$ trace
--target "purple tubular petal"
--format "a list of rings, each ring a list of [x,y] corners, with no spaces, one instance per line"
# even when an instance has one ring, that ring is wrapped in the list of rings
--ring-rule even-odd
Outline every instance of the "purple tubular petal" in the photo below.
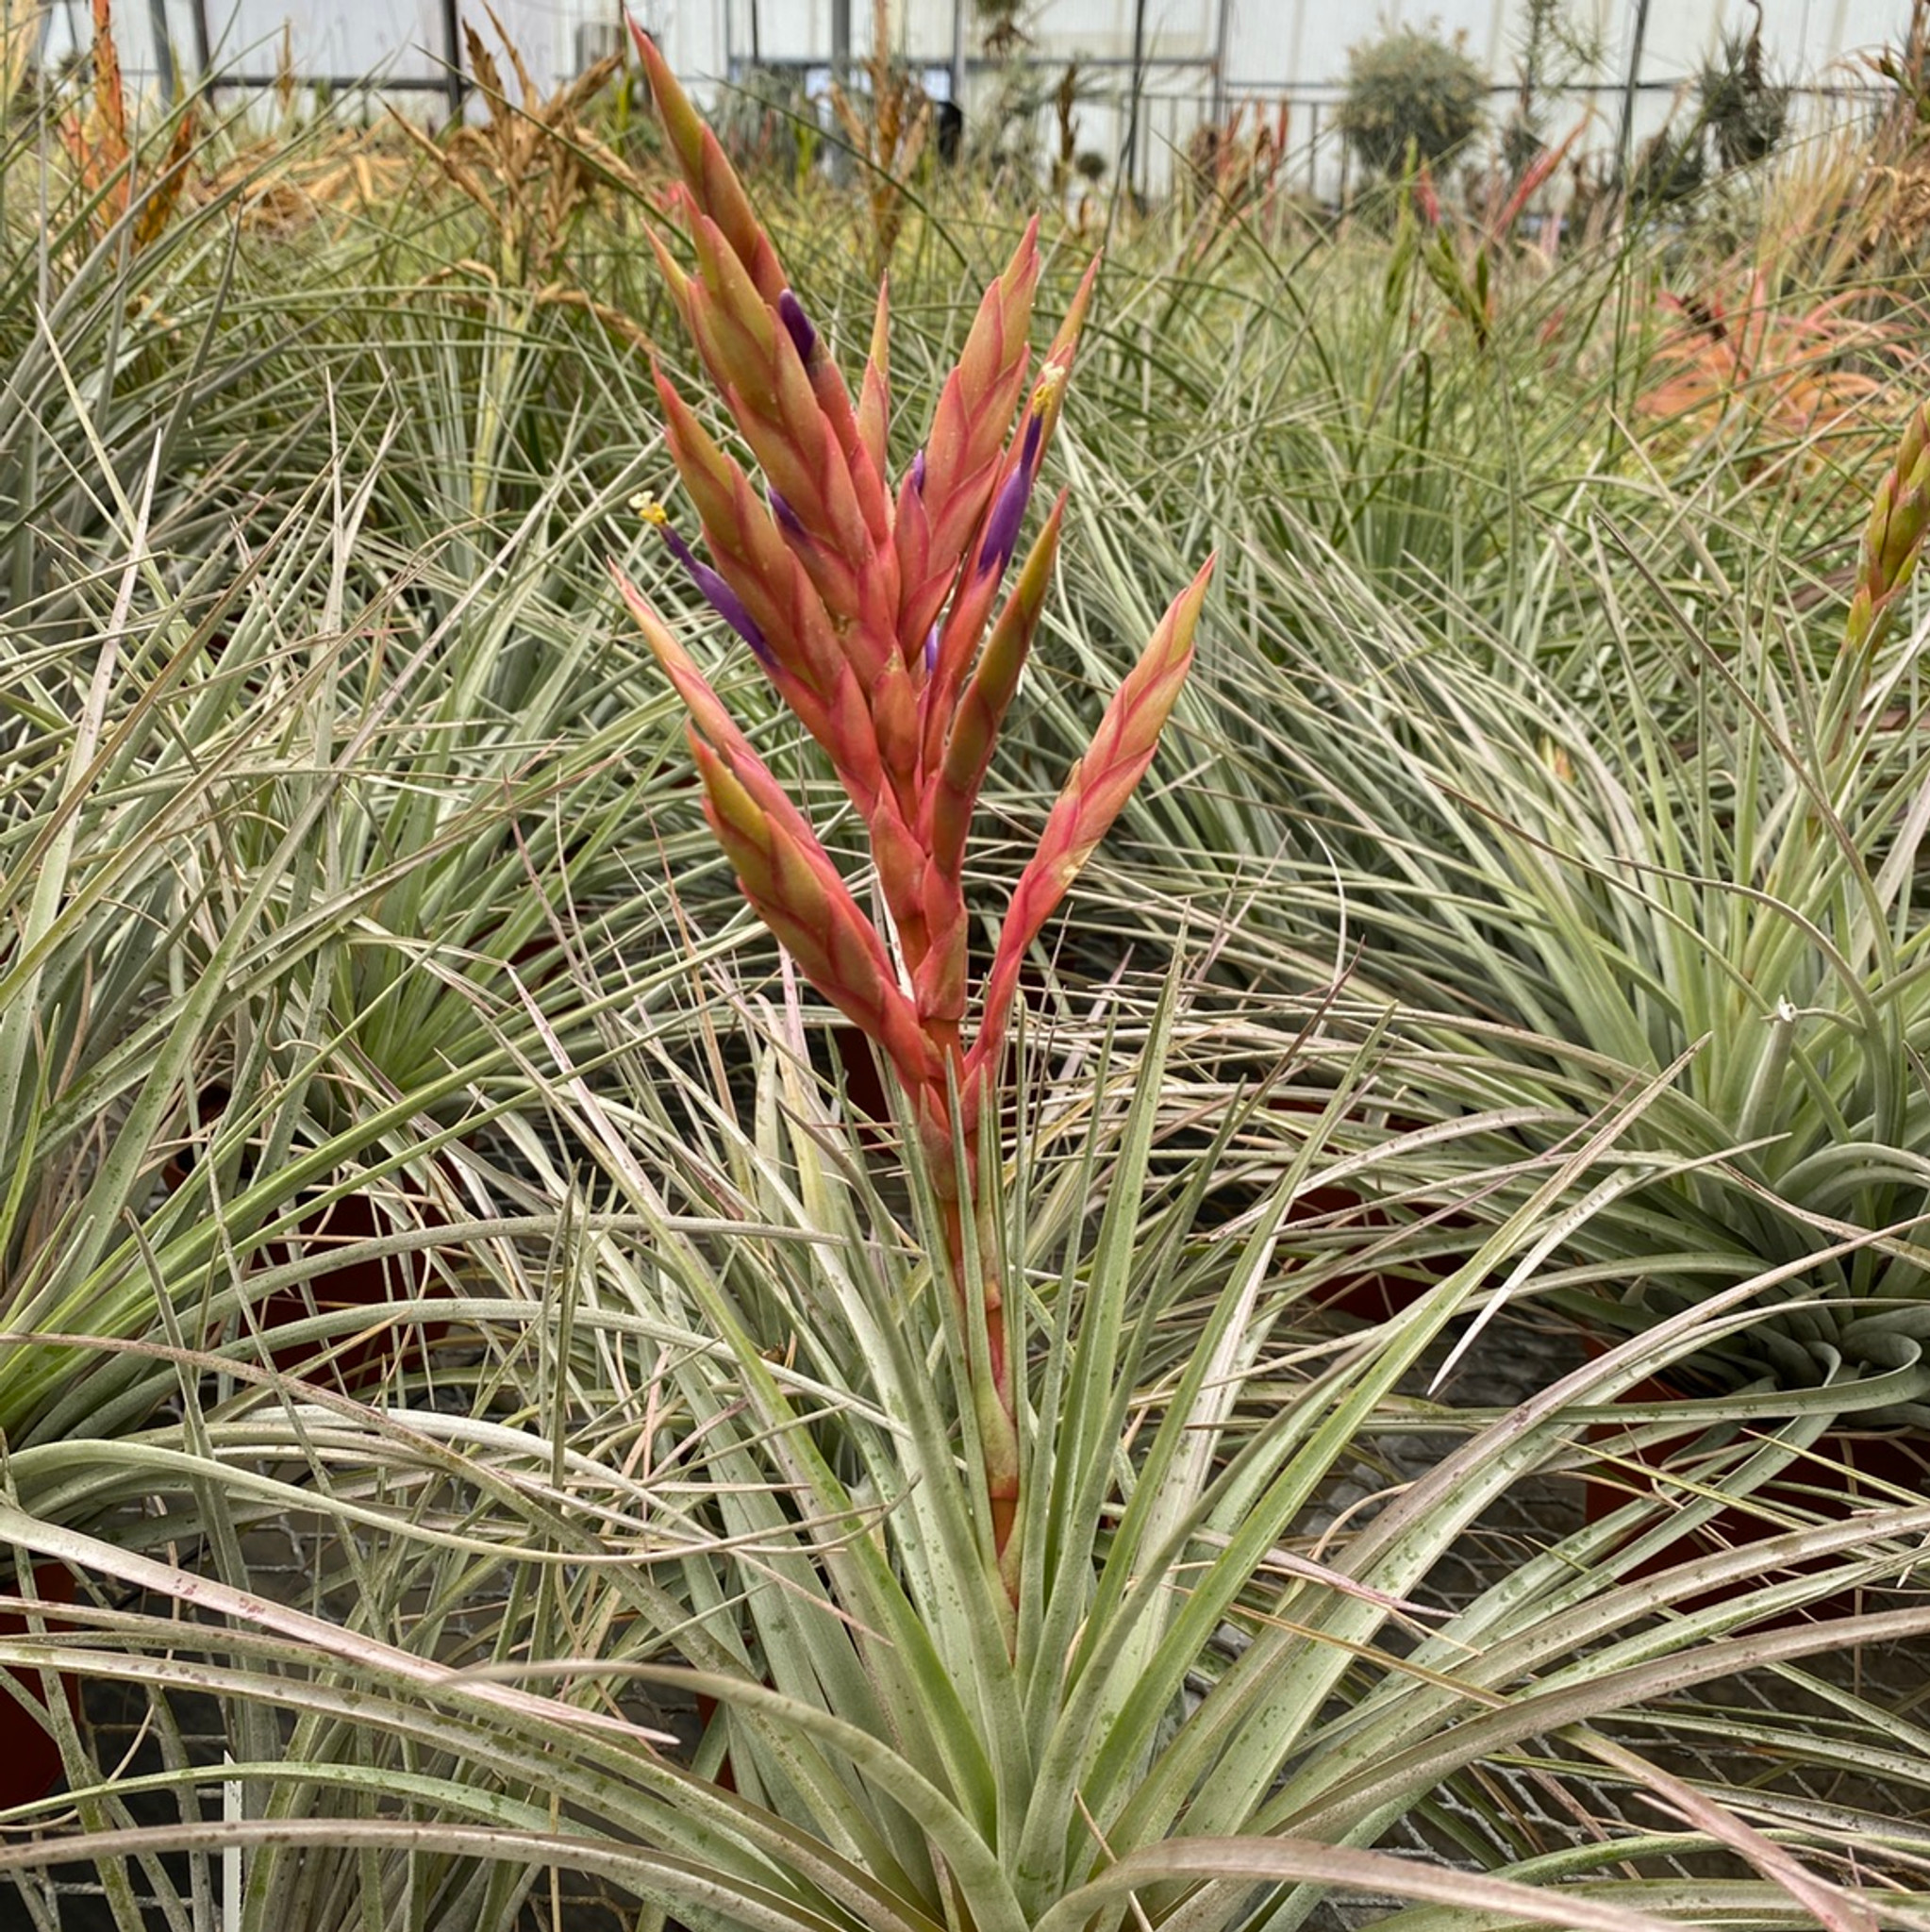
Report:
[[[1039,465],[1044,416],[1036,409],[1028,414],[1024,430],[1020,467],[1027,475],[1028,481],[1035,476]]]
[[[774,668],[775,660],[760,630],[737,594],[716,571],[699,562],[691,571],[693,580],[715,610],[748,645],[763,665]]]
[[[657,524],[660,534],[667,546],[677,559],[693,577],[702,566],[687,542],[667,521]]]
[[[1019,461],[1000,491],[988,520],[977,566],[980,576],[1002,575],[1012,556],[1040,458],[1043,415],[1035,409],[1027,414]]]
[[[924,666],[927,675],[935,672],[940,647],[940,626],[935,623],[930,628],[923,647]]]
[[[1032,481],[1028,466],[1023,461],[1013,471],[999,492],[987,522],[977,561],[977,573],[980,577],[1002,575],[1013,554],[1029,498]]]
[[[775,520],[788,536],[800,541],[808,541],[805,526],[783,496],[774,488],[767,487],[767,498]]]
[[[803,362],[808,368],[818,348],[818,334],[792,291],[788,287],[780,292],[777,304],[778,313]]]
[[[926,468],[924,449],[921,447],[914,455],[909,467],[909,481],[913,492],[922,497],[924,490]]]
[[[698,591],[768,669],[775,662],[762,633],[737,594],[714,569],[699,560],[684,539],[666,522],[658,526],[667,545],[686,570]]]

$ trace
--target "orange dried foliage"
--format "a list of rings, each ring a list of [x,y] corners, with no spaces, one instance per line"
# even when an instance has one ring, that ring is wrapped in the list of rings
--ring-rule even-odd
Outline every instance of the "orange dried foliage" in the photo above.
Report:
[[[1659,343],[1638,408],[1655,429],[1700,448],[1746,439],[1751,475],[1805,474],[1816,466],[1819,441],[1861,433],[1878,439],[1888,434],[1892,387],[1911,360],[1904,317],[1869,320],[1853,312],[1856,291],[1844,291],[1797,308],[1775,298],[1767,271],[1753,271],[1739,302],[1725,302],[1719,294],[1661,295],[1662,307],[1678,320]]]
[[[91,109],[85,116],[76,108],[62,120],[58,130],[92,207],[87,222],[96,242],[125,217],[135,205],[139,172],[138,143],[130,138],[127,108],[111,15],[111,0],[92,0],[92,85]],[[178,118],[158,174],[141,200],[130,243],[138,251],[151,244],[163,231],[180,201],[198,131],[194,115],[191,111]]]

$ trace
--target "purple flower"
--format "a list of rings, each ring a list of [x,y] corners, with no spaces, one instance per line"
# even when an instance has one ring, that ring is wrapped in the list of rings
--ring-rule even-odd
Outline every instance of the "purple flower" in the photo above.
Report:
[[[778,313],[802,360],[808,369],[818,347],[818,335],[791,290],[786,288],[780,293],[777,304]]]
[[[915,453],[909,467],[909,481],[913,493],[922,497],[925,485],[926,465],[924,449],[922,445]]]
[[[998,493],[987,523],[978,556],[977,572],[981,577],[1001,575],[1012,558],[1029,497],[1032,479],[1023,461],[1012,473]]]
[[[924,666],[928,676],[935,671],[940,648],[940,626],[935,623],[929,630],[923,648]]]
[[[697,590],[719,616],[745,641],[766,669],[774,668],[775,660],[761,631],[739,596],[716,570],[702,561],[670,523],[661,505],[649,498],[638,499],[639,514],[657,528],[668,548],[687,571]]]
[[[767,498],[775,521],[788,535],[798,541],[808,541],[808,534],[800,519],[785,498],[773,487],[767,486]]]
[[[737,594],[714,569],[689,556],[687,565],[696,586],[714,609],[749,646],[766,669],[775,668],[775,660],[762,633]]]
[[[1036,407],[1026,416],[1019,461],[997,494],[986,525],[978,558],[977,572],[980,577],[1001,575],[1011,560],[1039,464],[1042,441],[1043,415]]]
[[[1029,482],[1036,475],[1040,458],[1043,425],[1043,413],[1036,408],[1028,414],[1024,428],[1020,467],[1026,475]]]

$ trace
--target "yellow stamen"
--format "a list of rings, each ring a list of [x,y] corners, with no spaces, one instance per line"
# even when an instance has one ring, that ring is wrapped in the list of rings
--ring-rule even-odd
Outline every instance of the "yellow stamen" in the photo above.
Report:
[[[629,500],[629,508],[644,522],[651,525],[660,526],[668,523],[668,511],[659,500],[646,492],[639,492]]]
[[[1043,415],[1056,400],[1066,380],[1067,371],[1064,365],[1057,362],[1047,362],[1043,367],[1032,394],[1029,406],[1030,412],[1036,415]]]

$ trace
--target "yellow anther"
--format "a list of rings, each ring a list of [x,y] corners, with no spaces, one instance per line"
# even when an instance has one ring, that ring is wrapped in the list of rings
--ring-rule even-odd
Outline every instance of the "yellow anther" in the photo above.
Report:
[[[639,492],[629,499],[629,508],[644,522],[651,525],[660,526],[668,523],[668,511],[659,500],[646,492]]]
[[[1043,414],[1057,398],[1065,382],[1067,372],[1065,366],[1057,362],[1046,362],[1032,393],[1029,408],[1032,414]]]

